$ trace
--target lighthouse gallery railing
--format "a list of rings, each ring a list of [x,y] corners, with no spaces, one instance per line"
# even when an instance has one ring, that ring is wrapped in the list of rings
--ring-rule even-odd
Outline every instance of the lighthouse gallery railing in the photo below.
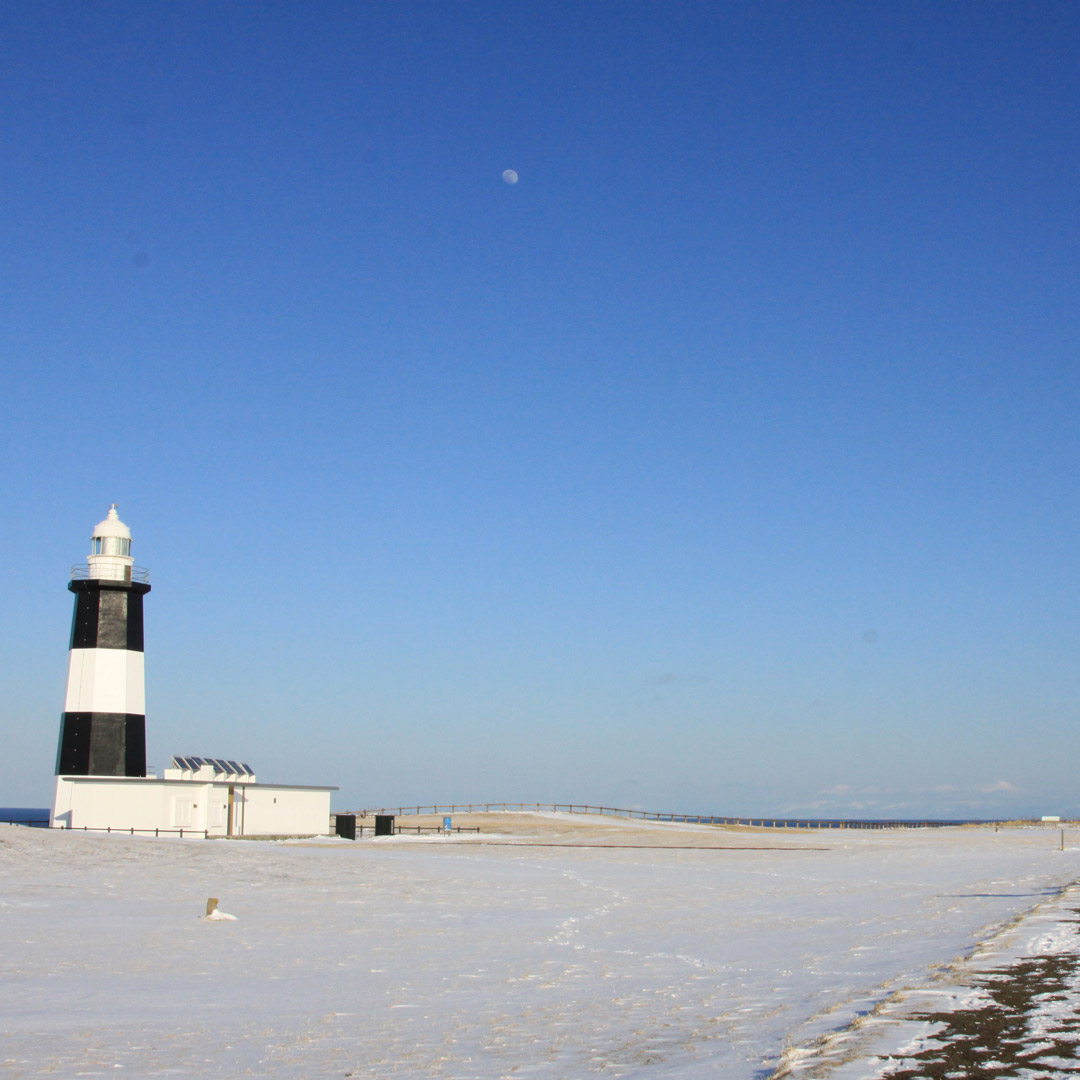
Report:
[[[88,563],[72,565],[70,576],[70,580],[87,580],[98,579],[98,575],[92,574]],[[149,569],[142,567],[132,566],[130,578],[123,579],[141,583],[149,584]],[[110,580],[108,577],[100,580]]]

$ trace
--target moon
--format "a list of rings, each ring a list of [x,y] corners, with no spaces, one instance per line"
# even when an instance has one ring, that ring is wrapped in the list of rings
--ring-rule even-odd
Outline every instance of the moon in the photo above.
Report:
[[[517,183],[519,179],[518,173],[512,169],[506,169],[501,174],[503,181],[509,185],[513,185]]]

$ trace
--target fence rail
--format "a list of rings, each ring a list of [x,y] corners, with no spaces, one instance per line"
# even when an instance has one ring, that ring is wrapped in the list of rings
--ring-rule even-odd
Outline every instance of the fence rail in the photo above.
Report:
[[[156,837],[174,835],[209,839],[211,835],[208,829],[179,828],[169,829],[164,828],[142,829],[131,827],[123,828],[79,826],[75,827],[64,824],[55,827],[62,830],[72,831],[116,833],[122,835],[152,835]],[[448,830],[440,826],[410,826],[394,825],[394,832],[398,834],[411,833],[478,833],[482,830],[478,827],[453,827]],[[366,827],[368,833],[374,833],[374,825],[357,825],[357,835],[362,836]],[[227,837],[222,834],[213,834],[225,839],[235,839],[238,837]],[[14,822],[10,824],[28,824]],[[47,819],[43,824],[48,825]]]
[[[406,833],[419,835],[426,833],[434,834],[467,833],[481,833],[480,826],[453,826],[448,829],[441,825],[400,825],[395,823],[392,830],[396,834]],[[363,836],[366,830],[368,834],[375,835],[375,826],[371,824],[364,825],[358,821],[355,825],[355,831],[358,838]],[[331,813],[330,834],[335,836],[337,819],[343,816],[358,816],[352,814],[348,815],[344,811]]]
[[[659,812],[570,803],[491,803],[403,806],[392,808],[368,809],[362,815],[389,814],[397,816],[436,815],[451,815],[455,813],[500,812],[556,812],[589,814],[655,822],[716,825],[737,825],[766,828],[853,829],[930,828],[987,823],[979,819],[862,819],[785,818],[770,816],[740,817]]]
[[[87,826],[75,827],[65,824],[53,826],[62,830],[73,831],[117,833],[123,835],[130,835],[143,834],[157,836],[178,835],[181,839],[186,835],[190,837],[201,837],[207,840],[211,835],[208,830],[203,829],[183,828],[165,829],[167,828],[139,829],[132,827],[114,829],[110,826],[102,827],[91,827]]]
[[[456,826],[446,829],[440,826],[409,826],[395,825],[394,828],[396,834],[409,833],[415,832],[418,835],[422,833],[478,833],[481,831],[479,827],[462,827]],[[358,831],[362,834],[364,826],[358,826]]]
[[[803,829],[870,829],[933,828],[978,824],[1001,824],[1005,822],[982,819],[838,819],[717,816],[646,811],[573,803],[492,803],[414,805],[349,812],[362,819],[378,814],[402,817],[423,815],[438,816],[485,812],[537,812],[578,813],[654,822],[711,825],[737,825],[764,828]],[[211,838],[209,829],[177,828],[92,827],[57,824],[54,828],[72,831],[115,833],[125,835],[179,836]],[[452,826],[449,830],[440,825],[402,825],[394,823],[394,833],[480,833],[479,826]],[[28,819],[6,823],[28,827],[49,827],[49,819]],[[365,825],[358,821],[356,827],[358,837],[366,832],[374,833],[375,825]],[[1017,824],[1046,824],[1035,819],[1010,819]],[[332,813],[328,836],[334,833],[333,819],[342,812]],[[1072,822],[1059,821],[1051,823],[1059,827]]]

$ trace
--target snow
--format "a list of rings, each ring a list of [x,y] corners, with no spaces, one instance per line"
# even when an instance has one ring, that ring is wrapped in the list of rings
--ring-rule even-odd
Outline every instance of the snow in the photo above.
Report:
[[[943,965],[970,954],[972,964],[1034,947],[1044,953],[1072,949],[1061,888],[1080,877],[1080,848],[1059,849],[1057,828],[783,832],[567,820],[564,816],[503,819],[481,834],[293,843],[133,838],[7,827],[0,834],[0,978],[6,1015],[0,1040],[0,1072],[9,1077],[136,1075],[143,1077],[405,1078],[610,1077],[762,1079],[783,1061],[805,1076],[822,1074],[841,1040],[860,1049],[864,1077],[872,1074],[862,1015],[875,1022],[903,994],[936,989],[971,1006],[977,990],[939,986]],[[893,1046],[934,1037],[933,1025],[894,1023]],[[200,918],[208,896],[218,897],[236,920]],[[814,1041],[835,1032],[830,1059]]]
[[[236,916],[231,914],[226,913],[219,910],[215,910],[200,917],[201,918],[208,921],[236,921]]]

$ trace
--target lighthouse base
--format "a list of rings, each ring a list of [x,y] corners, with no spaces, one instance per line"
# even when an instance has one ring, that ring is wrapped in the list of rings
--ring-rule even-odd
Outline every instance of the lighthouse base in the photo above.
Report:
[[[56,774],[128,777],[144,777],[146,773],[145,730],[145,716],[133,714],[93,712],[65,712],[62,717],[56,769]]]

